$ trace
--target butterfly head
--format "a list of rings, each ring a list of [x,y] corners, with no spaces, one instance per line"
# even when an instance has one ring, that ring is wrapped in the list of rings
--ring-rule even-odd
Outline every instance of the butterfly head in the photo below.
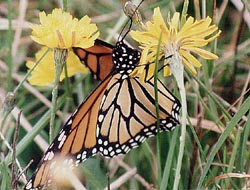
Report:
[[[131,73],[138,64],[141,56],[141,54],[138,50],[134,49],[131,48],[122,41],[118,41],[116,44],[116,45],[113,50],[112,55],[113,62],[115,66],[117,72],[123,75],[127,75]]]

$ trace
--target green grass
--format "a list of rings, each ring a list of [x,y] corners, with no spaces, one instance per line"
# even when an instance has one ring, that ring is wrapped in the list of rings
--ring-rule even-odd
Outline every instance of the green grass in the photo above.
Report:
[[[231,2],[225,5],[217,1],[217,10],[213,10],[213,1],[208,1],[204,6],[201,2],[198,6],[191,1],[187,13],[193,17],[205,14],[201,11],[206,9],[206,14],[214,19],[222,33],[215,43],[210,44],[207,48],[218,55],[219,59],[215,61],[207,61],[200,59],[203,65],[196,76],[192,76],[189,72],[185,72],[185,81],[188,109],[188,121],[179,189],[249,189],[250,151],[249,147],[250,115],[250,98],[249,94],[250,80],[250,43],[249,39],[250,29],[239,10]],[[2,109],[0,115],[0,190],[6,190],[11,189],[11,172],[12,153],[11,148],[19,111],[22,110],[22,116],[18,141],[16,145],[18,169],[23,168],[33,159],[34,161],[18,180],[18,189],[22,189],[26,180],[31,176],[48,145],[49,139],[49,128],[51,96],[52,86],[38,87],[25,83],[16,90],[15,109],[5,118]],[[159,137],[160,145],[160,155],[157,155],[157,142],[156,137],[150,138],[138,148],[132,150],[121,159],[108,160],[99,155],[89,159],[80,165],[81,181],[87,189],[104,189],[107,185],[107,171],[109,171],[112,183],[129,171],[137,167],[136,176],[130,176],[126,182],[120,185],[119,189],[145,189],[150,187],[163,190],[173,188],[176,167],[179,149],[180,126],[173,131],[161,133]],[[40,46],[33,42],[30,37],[31,31],[25,23],[38,23],[38,14],[40,10],[50,13],[53,9],[61,6],[55,2],[35,1],[29,2],[25,8],[20,6],[16,1],[0,2],[0,19],[0,78],[0,102],[4,101],[6,94],[16,88],[27,72],[25,64],[28,59],[32,58]],[[68,11],[78,18],[88,14],[97,24],[101,34],[100,38],[115,44],[114,34],[119,34],[126,17],[121,17],[122,7],[121,1],[108,0],[98,1],[75,1],[68,1]],[[89,75],[81,75],[69,79],[69,88],[66,82],[60,82],[59,87],[59,94],[55,126],[55,131],[59,130],[69,116],[97,84]],[[181,11],[183,6],[183,1],[160,0],[150,1],[145,1],[139,9],[145,20],[151,18],[153,7],[160,6],[166,21],[169,12],[173,14],[174,10]],[[9,20],[18,20],[19,13],[24,14],[25,18],[23,28],[18,27],[22,35],[14,37],[16,33],[16,23],[8,24]],[[170,78],[161,78],[170,90],[178,94],[174,80]],[[137,44],[129,36],[125,38],[136,48]],[[158,172],[157,163],[160,159],[162,172]],[[248,1],[244,1],[247,10],[250,14]],[[162,173],[160,185],[158,181],[158,173]],[[10,4],[19,10],[10,10]],[[11,53],[12,49],[17,49],[15,54]]]

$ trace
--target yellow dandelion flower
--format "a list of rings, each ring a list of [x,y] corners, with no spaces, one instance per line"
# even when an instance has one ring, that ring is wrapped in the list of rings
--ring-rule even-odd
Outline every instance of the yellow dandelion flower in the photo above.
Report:
[[[195,21],[193,17],[189,17],[183,25],[184,26],[180,27],[180,13],[174,13],[173,18],[168,21],[168,27],[163,18],[159,7],[154,9],[152,21],[149,21],[145,24],[144,31],[131,31],[130,34],[134,40],[138,41],[142,50],[142,57],[140,61],[140,66],[135,69],[131,74],[133,76],[139,76],[143,79],[147,79],[153,76],[154,68],[154,64],[149,64],[149,69],[146,75],[145,68],[145,64],[149,63],[154,63],[156,57],[157,51],[160,35],[162,35],[161,46],[159,54],[159,59],[165,58],[165,64],[167,64],[168,60],[172,56],[178,54],[177,58],[180,57],[183,65],[194,74],[196,74],[195,66],[200,68],[201,64],[198,60],[193,54],[195,54],[205,59],[218,59],[217,55],[205,50],[200,48],[206,45],[210,42],[214,40],[220,35],[221,31],[218,31],[218,27],[214,25],[211,25],[212,20],[208,17],[199,21]],[[166,65],[164,68],[164,75],[167,76],[171,74],[170,66]]]
[[[87,48],[93,46],[95,40],[99,35],[96,24],[90,24],[91,19],[87,16],[85,16],[81,19],[73,18],[68,12],[64,12],[60,9],[54,9],[51,14],[46,15],[44,11],[39,14],[41,24],[37,25],[31,25],[32,30],[32,34],[31,38],[38,43],[46,46],[51,48],[68,49],[72,47],[76,47]]]
[[[33,85],[37,85],[41,86],[49,84],[55,81],[55,64],[53,63],[54,59],[54,54],[53,50],[50,50],[43,58],[32,72],[30,78],[27,80]],[[71,51],[68,51],[68,56],[66,60],[67,69],[67,73],[69,77],[73,76],[76,73],[84,73],[84,74],[88,72],[88,69],[83,65],[75,54]],[[36,60],[40,59],[43,54],[47,51],[47,47],[44,47],[35,54],[35,58]],[[31,61],[27,61],[26,65],[30,70],[36,62]],[[61,73],[60,77],[60,81],[61,81],[65,78],[65,74],[64,69]]]

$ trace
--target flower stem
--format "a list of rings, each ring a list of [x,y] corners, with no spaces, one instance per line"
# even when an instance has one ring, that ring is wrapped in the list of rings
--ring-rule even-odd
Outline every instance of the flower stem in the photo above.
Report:
[[[13,85],[12,76],[13,68],[12,51],[13,34],[12,27],[12,7],[11,0],[8,0],[8,30],[7,41],[9,50],[8,53],[7,60],[8,66],[7,83],[7,91],[12,91],[13,89]]]
[[[160,141],[160,124],[159,117],[160,119],[159,112],[158,94],[158,84],[157,86],[158,78],[158,69],[159,55],[161,44],[162,38],[162,34],[161,32],[158,44],[156,57],[155,62],[154,80],[154,84],[155,102],[156,114],[156,118],[157,134],[157,141],[156,145],[157,153],[157,157],[158,175],[158,189],[160,188],[161,182],[162,173],[161,175],[162,168],[161,170],[161,164]]]
[[[67,7],[68,1],[67,0],[63,0],[63,11],[67,11]]]
[[[186,21],[187,13],[189,2],[189,0],[184,0],[182,13],[181,16],[181,22],[180,26],[182,27]]]
[[[178,157],[176,170],[174,184],[173,190],[177,190],[178,188],[179,183],[180,179],[180,173],[182,164],[182,160],[184,152],[185,143],[186,127],[187,106],[186,101],[186,94],[184,84],[184,79],[183,74],[184,68],[180,55],[176,52],[172,57],[170,61],[170,67],[173,74],[177,82],[178,87],[180,92],[182,109],[182,119],[181,123],[182,123],[181,129],[180,144]]]
[[[180,92],[181,99],[182,111],[182,124],[181,129],[180,144],[178,158],[177,162],[177,166],[175,175],[174,186],[173,190],[177,190],[178,188],[180,177],[180,173],[182,164],[182,160],[184,152],[185,143],[186,127],[186,123],[187,107],[186,98],[186,94],[184,86],[184,79],[180,80],[182,81],[177,82]],[[183,79],[183,74],[182,77]]]
[[[53,131],[55,120],[55,116],[57,104],[58,88],[59,81],[60,77],[63,67],[66,62],[67,54],[68,53],[67,49],[54,49],[54,58],[56,71],[55,72],[55,77],[54,86],[52,92],[52,102],[51,115],[50,122],[49,139],[49,143],[51,143],[53,139],[54,135],[53,136]]]

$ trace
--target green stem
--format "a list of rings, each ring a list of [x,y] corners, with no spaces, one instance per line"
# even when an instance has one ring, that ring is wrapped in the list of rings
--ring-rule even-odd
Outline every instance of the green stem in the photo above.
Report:
[[[7,91],[11,91],[13,90],[12,79],[13,62],[12,61],[12,44],[13,40],[12,23],[12,7],[11,2],[13,1],[9,0],[8,1],[8,28],[9,26],[7,39],[8,43],[8,54],[7,58],[8,68],[7,83],[8,87],[7,85]]]
[[[161,32],[158,44],[156,57],[155,62],[154,79],[154,87],[155,99],[156,117],[156,124],[158,133],[156,139],[157,137],[157,143],[156,147],[157,151],[157,157],[158,175],[158,189],[160,188],[161,184],[161,164],[160,141],[160,132],[159,134],[160,128],[160,123],[159,118],[160,118],[159,114],[159,110],[158,93],[158,73],[159,55],[162,38],[162,34]]]
[[[233,168],[236,164],[236,162],[234,161],[238,160],[239,156],[240,145],[242,130],[244,130],[240,127],[239,126],[236,132],[237,132],[235,139],[233,148],[232,153],[230,156],[230,158],[229,165],[227,169],[227,173],[231,173],[233,170]],[[225,179],[225,187],[229,187],[231,185],[229,184],[231,179],[229,178],[227,179]]]
[[[163,180],[162,181],[160,188],[160,190],[166,190],[168,186],[169,176],[170,178],[172,168],[172,164],[175,154],[174,156],[176,145],[176,139],[177,139],[179,134],[179,130],[180,130],[178,126],[174,131],[173,135],[171,139],[170,144],[171,145],[168,151],[167,160],[166,158],[164,170],[162,177]]]
[[[67,0],[63,0],[63,11],[65,11],[66,13],[67,9]]]
[[[71,91],[69,79],[68,74],[67,64],[64,65],[64,70],[65,78],[64,83],[66,87],[66,91],[67,97],[72,97],[72,93],[71,92],[73,91]]]
[[[181,16],[181,24],[180,25],[181,27],[185,24],[186,20],[187,13],[189,2],[189,0],[185,0],[184,2],[182,11]]]
[[[67,51],[68,53],[67,49],[54,49],[54,54],[55,68],[55,77],[54,86],[52,92],[52,103],[51,114],[50,123],[49,138],[49,142],[51,143],[54,137],[53,132],[53,130],[55,122],[55,118],[57,103],[58,90],[58,86],[60,78],[61,73],[64,65],[66,63]]]

